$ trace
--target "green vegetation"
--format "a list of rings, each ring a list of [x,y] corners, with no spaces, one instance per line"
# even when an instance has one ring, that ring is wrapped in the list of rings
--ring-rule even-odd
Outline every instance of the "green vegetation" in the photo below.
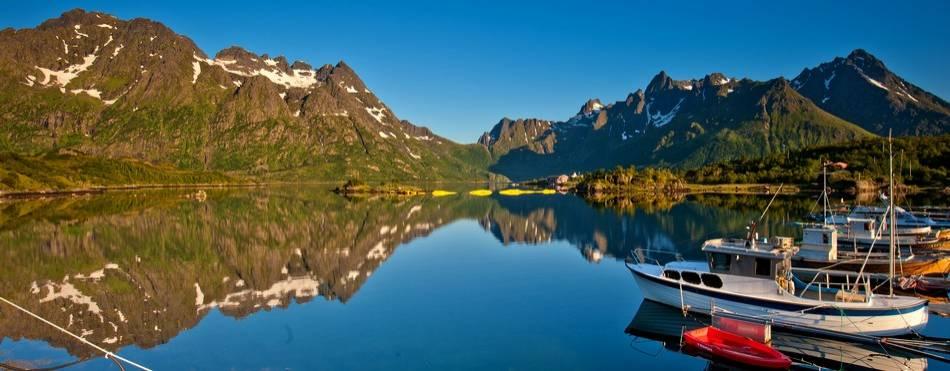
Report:
[[[576,187],[582,194],[630,194],[634,193],[671,194],[678,193],[685,189],[686,182],[668,169],[646,168],[639,170],[634,167],[618,167],[612,170],[601,170],[585,175]]]
[[[693,183],[704,184],[762,183],[817,184],[821,181],[821,160],[846,163],[846,168],[833,170],[829,169],[829,183],[837,185],[851,186],[859,189],[870,188],[886,182],[888,174],[887,147],[887,138],[874,138],[840,144],[815,147],[784,153],[778,153],[755,159],[741,159],[717,163],[679,172],[680,176]],[[936,137],[896,137],[893,142],[895,174],[901,183],[925,187],[944,187],[950,184],[950,134]]]
[[[336,193],[350,196],[369,195],[403,195],[407,196],[427,194],[425,190],[419,187],[380,182],[374,186],[358,180],[348,180],[341,186],[334,189]]]
[[[130,159],[109,159],[62,153],[48,153],[38,156],[26,156],[6,152],[0,154],[0,192],[48,192],[86,190],[104,187],[111,187],[206,184],[232,184],[240,181],[218,172],[210,172],[182,170],[167,166],[155,165]]]

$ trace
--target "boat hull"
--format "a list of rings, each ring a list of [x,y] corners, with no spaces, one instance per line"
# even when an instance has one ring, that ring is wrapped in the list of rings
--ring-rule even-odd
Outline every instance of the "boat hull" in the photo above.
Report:
[[[802,326],[846,333],[885,336],[906,335],[926,326],[928,316],[926,304],[904,310],[887,310],[882,313],[866,311],[837,310],[833,308],[823,308],[803,311],[795,308],[782,309],[757,303],[749,303],[746,297],[724,295],[720,292],[697,292],[694,287],[678,286],[634,267],[629,267],[645,298],[677,308],[684,308],[689,311],[709,315],[713,307],[746,316],[767,319],[793,326]]]
[[[838,238],[838,245],[839,249],[849,249],[853,246],[862,251],[868,251],[872,246],[875,251],[884,251],[889,249],[889,239],[886,237],[876,239],[859,237],[842,236]],[[896,239],[898,246],[905,248],[909,247],[915,250],[936,250],[943,251],[950,250],[950,240],[943,238],[925,238],[909,237],[901,238]]]

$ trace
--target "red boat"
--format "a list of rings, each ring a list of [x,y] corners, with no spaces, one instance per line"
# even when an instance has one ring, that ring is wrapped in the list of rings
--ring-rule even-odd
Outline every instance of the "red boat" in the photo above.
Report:
[[[736,362],[761,368],[786,369],[791,366],[791,359],[780,352],[765,344],[757,342],[748,338],[719,330],[710,326],[696,329],[684,333],[684,341],[687,345],[714,356]]]

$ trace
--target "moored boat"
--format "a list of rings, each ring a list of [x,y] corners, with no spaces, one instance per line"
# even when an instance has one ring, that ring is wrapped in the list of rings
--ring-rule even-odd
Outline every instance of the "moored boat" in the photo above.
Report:
[[[888,241],[872,243],[869,248],[862,249],[842,244],[838,238],[839,230],[832,226],[819,224],[805,226],[799,251],[791,258],[795,267],[832,269],[834,270],[873,273],[887,273],[890,269],[890,253],[882,252],[888,248]],[[916,249],[908,248],[898,250],[899,257],[895,257],[895,262],[899,275],[938,275],[950,272],[950,257],[931,254],[913,254]]]
[[[876,246],[879,250],[884,250],[890,243],[891,236],[888,230],[879,228],[877,220],[872,218],[848,218],[846,223],[842,225],[836,225],[838,231],[837,240],[840,244],[846,247],[851,247],[855,250],[867,250]],[[897,229],[893,236],[895,244],[900,247],[922,250],[933,250],[950,249],[950,240],[945,232],[932,232],[930,227],[915,227],[908,230]]]
[[[663,265],[640,262],[627,264],[645,298],[688,311],[709,314],[714,307],[730,312],[754,318],[763,318],[786,325],[817,328],[830,331],[872,335],[901,335],[911,333],[924,327],[928,321],[927,300],[910,297],[876,295],[870,292],[867,282],[826,286],[820,283],[812,287],[796,288],[791,272],[791,257],[798,251],[788,238],[773,238],[771,243],[757,243],[743,239],[717,239],[706,241],[702,250],[708,255],[708,262],[673,262]]]

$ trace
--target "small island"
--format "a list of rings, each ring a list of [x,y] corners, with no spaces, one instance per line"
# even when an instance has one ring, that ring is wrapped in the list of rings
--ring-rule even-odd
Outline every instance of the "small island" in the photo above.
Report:
[[[424,189],[416,186],[402,185],[391,183],[381,183],[374,185],[358,180],[347,180],[344,184],[333,189],[333,192],[341,195],[350,196],[390,195],[397,196],[412,196],[428,194]]]

